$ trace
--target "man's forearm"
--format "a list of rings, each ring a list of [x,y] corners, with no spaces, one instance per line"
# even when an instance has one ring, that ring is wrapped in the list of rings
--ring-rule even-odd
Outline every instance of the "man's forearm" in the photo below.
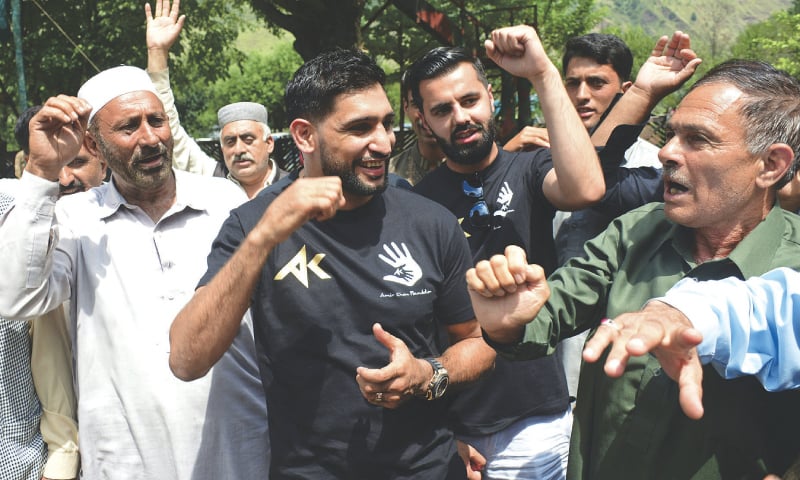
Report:
[[[452,345],[445,351],[441,357],[441,362],[448,372],[451,385],[463,384],[475,381],[493,367],[496,355],[495,350],[488,345],[481,337],[476,338],[469,338],[461,340]]]
[[[633,125],[643,123],[649,119],[651,111],[659,101],[633,84],[628,90],[615,104],[611,111],[592,134],[591,139],[593,145],[600,146],[605,146],[611,134],[616,127],[620,125]]]
[[[571,209],[582,208],[601,199],[606,188],[598,157],[589,136],[567,94],[557,69],[553,66],[544,74],[539,77],[530,79],[539,96],[544,116],[547,123],[554,168],[558,181],[558,187],[563,204],[556,206]]]

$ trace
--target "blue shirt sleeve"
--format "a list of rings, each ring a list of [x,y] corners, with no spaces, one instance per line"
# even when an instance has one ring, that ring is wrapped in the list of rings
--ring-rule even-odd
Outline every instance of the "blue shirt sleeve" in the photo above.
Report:
[[[658,299],[682,311],[703,335],[703,341],[698,347],[698,353],[703,364],[710,363],[724,378],[734,378],[754,374],[769,392],[792,389],[800,387],[800,332],[798,326],[800,319],[800,273],[787,268],[780,268],[744,281],[733,278],[715,281],[698,282],[693,279],[687,278],[677,284],[662,297]]]

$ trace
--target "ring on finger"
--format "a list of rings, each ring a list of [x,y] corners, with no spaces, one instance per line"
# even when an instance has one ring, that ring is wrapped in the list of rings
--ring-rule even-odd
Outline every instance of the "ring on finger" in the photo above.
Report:
[[[621,329],[620,325],[616,323],[613,319],[609,318],[605,318],[600,322],[601,326],[608,326],[618,331],[622,330]]]
[[[375,400],[378,404],[379,403],[383,402],[384,399],[383,394],[384,396],[383,392],[377,392],[375,395]]]

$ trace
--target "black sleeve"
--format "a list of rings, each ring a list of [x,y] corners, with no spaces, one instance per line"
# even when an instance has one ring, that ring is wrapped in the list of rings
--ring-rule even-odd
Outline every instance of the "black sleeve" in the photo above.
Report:
[[[612,217],[616,217],[648,203],[663,201],[663,184],[661,170],[651,167],[643,167],[631,168],[619,167],[611,173],[605,174],[606,184],[606,192],[601,202],[591,208]]]
[[[606,146],[598,149],[598,155],[600,159],[606,186],[606,192],[602,200],[596,205],[592,209],[614,218],[647,203],[663,201],[663,183],[661,179],[661,169],[650,167],[643,167],[629,168],[621,166],[625,159],[624,155],[627,149],[637,141],[638,136],[646,124],[642,123],[637,125],[620,125],[615,128],[610,136]]]
[[[223,224],[216,238],[212,244],[212,248],[207,258],[207,270],[198,283],[197,288],[204,286],[209,283],[216,274],[227,262],[232,256],[245,237],[245,233],[236,211],[233,211],[226,221]]]

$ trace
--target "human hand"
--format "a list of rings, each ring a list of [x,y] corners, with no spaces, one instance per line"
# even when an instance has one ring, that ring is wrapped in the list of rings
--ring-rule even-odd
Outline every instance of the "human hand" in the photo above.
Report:
[[[536,32],[532,27],[525,25],[520,25],[498,29],[491,32],[491,38],[484,41],[487,54],[496,64],[514,76],[526,78],[532,81],[548,71],[554,71],[558,75],[557,71],[547,55]]]
[[[392,242],[390,247],[384,243],[383,248],[387,255],[379,254],[379,258],[396,269],[392,274],[384,275],[383,279],[387,281],[401,284],[409,287],[414,285],[422,276],[422,271],[419,265],[411,256],[405,243],[401,243],[402,250],[396,243]]]
[[[433,370],[429,363],[424,360],[415,358],[402,340],[385,331],[379,323],[374,323],[373,328],[373,333],[376,339],[390,351],[390,362],[382,368],[375,369],[358,366],[356,379],[362,394],[367,401],[375,405],[393,409],[399,407],[417,393],[421,393],[426,387],[433,375]]]
[[[179,11],[180,0],[174,0],[170,9],[170,0],[157,0],[155,6],[155,14],[153,15],[149,2],[145,4],[146,26],[146,41],[148,50],[157,50],[168,51],[178,38],[183,26],[185,19],[185,15],[178,15]]]
[[[482,476],[481,472],[485,469],[486,461],[485,457],[472,446],[457,439],[457,450],[459,455],[465,464],[468,480],[481,480]]]
[[[620,315],[609,322],[603,323],[586,343],[583,353],[583,359],[591,363],[596,362],[608,346],[612,346],[603,369],[609,377],[618,377],[622,375],[631,355],[640,356],[652,352],[659,361],[665,373],[678,383],[680,404],[684,412],[689,418],[698,419],[703,416],[702,395],[702,368],[695,347],[703,340],[700,332],[694,329],[688,319],[682,312],[662,302],[650,301],[642,311]]]
[[[309,220],[323,221],[332,218],[345,203],[340,178],[333,176],[326,177],[298,178],[272,202],[263,215],[256,228],[262,233],[265,244],[273,246],[284,241],[295,231]]]
[[[85,100],[70,96],[58,95],[47,100],[40,111],[29,122],[29,156],[25,170],[40,177],[53,181],[57,181],[62,167],[66,165],[76,157],[81,149],[91,107]]]
[[[496,255],[487,260],[479,261],[466,275],[469,293],[478,322],[489,337],[498,343],[513,343],[520,340],[526,324],[532,321],[549,297],[550,291],[543,269],[539,266],[527,264],[525,251],[519,247],[514,245],[506,247],[505,255]]]
[[[659,102],[662,98],[680,88],[694,73],[702,61],[691,48],[691,43],[689,35],[677,30],[670,39],[664,35],[657,41],[647,61],[643,64],[638,73],[635,81],[631,88],[650,98],[653,105]]]
[[[546,128],[526,126],[502,147],[508,151],[531,151],[540,148],[550,148],[549,136]]]

